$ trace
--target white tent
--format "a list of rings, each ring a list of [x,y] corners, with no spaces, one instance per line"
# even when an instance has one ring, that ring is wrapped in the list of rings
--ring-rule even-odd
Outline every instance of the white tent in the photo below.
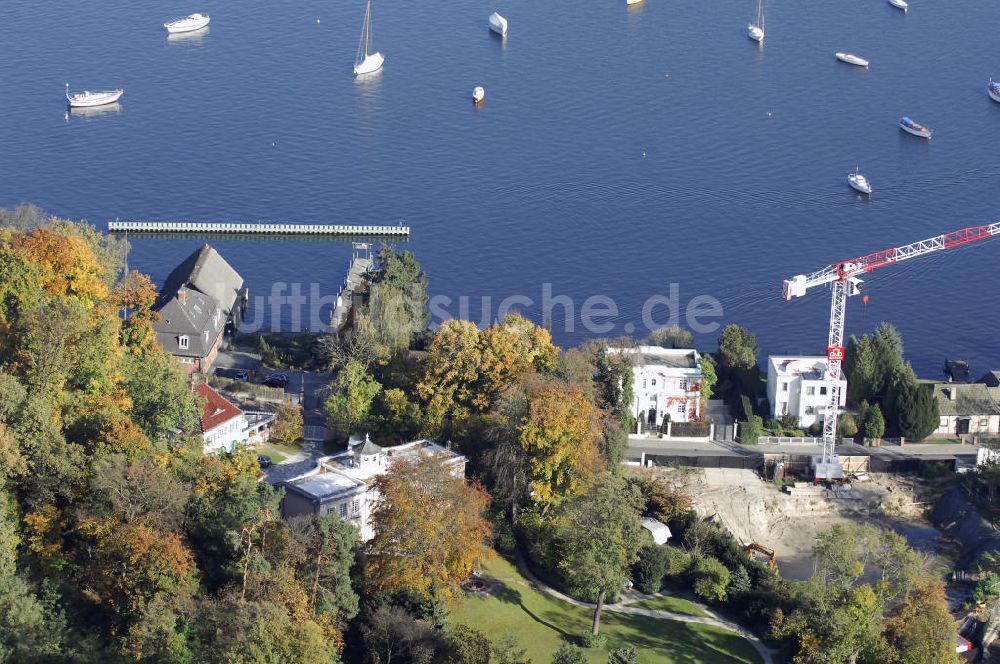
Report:
[[[641,525],[651,533],[654,541],[658,546],[666,543],[672,535],[668,526],[660,521],[650,517],[645,517],[641,519]]]

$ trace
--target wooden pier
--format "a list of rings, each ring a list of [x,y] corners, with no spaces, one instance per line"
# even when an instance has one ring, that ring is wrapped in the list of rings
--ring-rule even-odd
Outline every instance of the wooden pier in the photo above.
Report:
[[[295,235],[396,237],[409,237],[410,227],[401,223],[395,226],[320,224],[260,223],[202,222],[167,221],[126,221],[116,220],[108,222],[108,231],[112,233],[158,234],[197,233],[219,234],[274,235]]]

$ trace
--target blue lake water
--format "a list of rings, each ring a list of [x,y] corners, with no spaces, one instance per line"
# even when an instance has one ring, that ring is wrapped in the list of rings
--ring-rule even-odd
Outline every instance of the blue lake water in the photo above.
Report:
[[[1000,107],[985,95],[989,76],[1000,78],[1000,3],[983,0],[914,0],[906,16],[882,0],[811,3],[776,0],[766,3],[766,44],[760,49],[744,36],[754,1],[679,2],[652,0],[628,10],[623,0],[376,3],[373,34],[387,64],[377,79],[359,83],[350,75],[365,7],[359,2],[169,1],[64,3],[5,0],[0,5],[0,206],[29,200],[56,214],[103,223],[118,218],[395,224],[404,219],[414,230],[408,245],[429,274],[432,294],[453,298],[452,314],[467,295],[473,319],[488,295],[492,311],[508,295],[524,295],[537,303],[524,311],[540,321],[543,284],[575,301],[572,332],[556,307],[552,330],[558,342],[572,345],[591,335],[579,322],[583,300],[597,294],[613,297],[619,311],[609,335],[642,328],[642,303],[675,285],[682,308],[699,294],[718,298],[726,320],[745,324],[758,334],[766,352],[814,352],[825,346],[829,301],[825,290],[789,304],[781,300],[781,279],[861,254],[996,220],[1000,159]],[[903,331],[908,356],[921,374],[935,378],[945,357],[968,357],[975,373],[1000,366],[1000,298],[997,294],[998,241],[991,240],[877,271],[866,282],[870,302],[851,301],[847,329],[857,333],[889,318]],[[324,294],[336,291],[351,253],[349,242],[215,239],[211,241],[246,278],[253,295],[267,295],[275,282],[319,283]],[[201,240],[134,238],[130,264],[160,279]],[[122,105],[112,112],[65,115],[64,81],[74,89],[124,86]],[[211,14],[211,28],[191,38],[168,39],[160,23],[193,10]],[[937,130],[931,143],[903,134],[895,124],[906,113]],[[858,164],[876,191],[865,201],[848,188],[845,176]],[[488,33],[487,16],[496,8],[511,22],[505,42]],[[872,60],[869,71],[838,63],[834,51],[854,52]],[[469,95],[477,83],[486,87],[486,102],[475,109]],[[293,325],[288,311],[278,310],[278,323]],[[711,345],[717,333],[705,333],[698,345]]]

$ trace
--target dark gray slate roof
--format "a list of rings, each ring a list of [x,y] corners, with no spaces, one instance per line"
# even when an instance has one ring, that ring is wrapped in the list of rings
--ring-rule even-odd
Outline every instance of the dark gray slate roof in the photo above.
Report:
[[[206,357],[226,322],[226,318],[215,300],[197,291],[182,287],[169,298],[158,303],[159,320],[153,324],[159,342],[168,354],[191,357]],[[180,348],[180,336],[188,336],[188,348]],[[183,293],[183,298],[178,296]]]
[[[181,287],[187,287],[200,292],[214,299],[221,307],[227,318],[231,314],[237,297],[243,286],[243,279],[221,256],[217,251],[208,244],[204,244],[201,248],[190,255],[170,273],[160,291],[162,301],[172,298]]]
[[[934,385],[935,396],[938,403],[939,415],[944,416],[984,416],[1000,414],[1000,408],[994,400],[993,395],[988,387],[981,383],[940,383]],[[953,400],[949,398],[951,389],[956,391],[956,398]]]
[[[366,439],[364,443],[361,447],[358,453],[365,456],[374,455],[383,451],[382,447],[373,442],[366,436]]]

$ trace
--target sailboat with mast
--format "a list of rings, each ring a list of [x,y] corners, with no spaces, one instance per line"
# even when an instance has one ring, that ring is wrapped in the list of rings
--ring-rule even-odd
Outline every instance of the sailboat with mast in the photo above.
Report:
[[[754,22],[747,25],[747,33],[749,38],[758,43],[762,43],[764,39],[764,15],[763,0],[758,0],[757,10]]]
[[[379,52],[370,53],[372,12],[371,9],[371,0],[368,0],[366,10],[364,23],[355,63],[354,70],[355,77],[376,72],[382,68],[384,61],[383,55]]]

